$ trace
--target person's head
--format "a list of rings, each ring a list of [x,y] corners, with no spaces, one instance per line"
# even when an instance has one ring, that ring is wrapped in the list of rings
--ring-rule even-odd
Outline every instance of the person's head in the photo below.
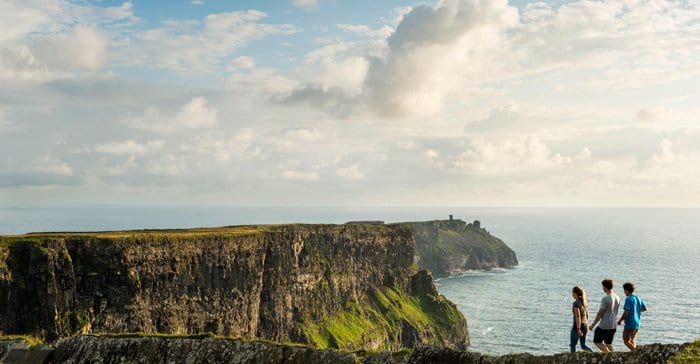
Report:
[[[581,288],[577,286],[572,288],[572,295],[574,299],[581,300],[584,306],[586,306],[587,305],[585,291]]]
[[[627,283],[623,284],[623,288],[626,295],[628,296],[633,294],[635,289],[634,284],[630,282],[625,282]]]
[[[611,291],[612,291],[614,284],[612,279],[604,279],[601,283],[604,291],[607,293]]]

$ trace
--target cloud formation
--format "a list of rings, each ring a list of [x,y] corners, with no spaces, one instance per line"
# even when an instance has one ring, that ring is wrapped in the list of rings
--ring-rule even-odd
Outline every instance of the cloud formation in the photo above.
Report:
[[[143,114],[135,116],[127,115],[121,118],[120,123],[129,127],[137,129],[149,130],[160,133],[207,128],[215,127],[218,122],[217,110],[208,107],[206,97],[200,96],[191,99],[188,103],[184,104],[176,114],[172,115],[165,115],[156,107],[148,107]]]
[[[0,6],[0,74],[0,200],[18,204],[68,201],[170,203],[260,204],[405,205],[700,205],[700,177],[695,166],[700,158],[700,109],[700,46],[698,42],[700,5],[695,2],[636,0],[573,1],[560,4],[533,2],[516,8],[505,1],[447,0],[375,14],[351,25],[336,17],[311,27],[309,20],[326,18],[325,5],[312,12],[290,11],[290,2],[275,8],[237,10],[179,19],[139,18],[130,2],[108,8],[85,2],[6,0]],[[187,11],[207,11],[186,1]]]
[[[117,64],[132,66],[136,65],[145,67],[165,69],[180,73],[204,73],[216,71],[233,52],[252,41],[274,34],[292,34],[298,30],[295,26],[288,24],[268,24],[261,22],[268,16],[262,11],[248,10],[206,15],[203,20],[164,21],[161,27],[150,29],[133,35],[126,43],[116,46],[120,55],[114,59]]]

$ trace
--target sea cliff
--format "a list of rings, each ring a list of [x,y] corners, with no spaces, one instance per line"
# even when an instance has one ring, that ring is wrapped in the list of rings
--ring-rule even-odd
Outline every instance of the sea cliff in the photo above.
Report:
[[[51,341],[76,334],[133,332],[179,334],[211,333],[242,338],[304,343],[319,348],[393,350],[427,344],[463,349],[469,345],[466,320],[453,304],[437,293],[428,272],[418,271],[413,263],[415,251],[411,226],[407,224],[389,225],[355,224],[351,225],[300,225],[244,226],[209,229],[32,234],[0,237],[0,334],[27,334]]]
[[[439,277],[468,270],[483,270],[516,266],[518,262],[515,252],[500,239],[492,235],[477,221],[468,224],[462,220],[449,218],[449,220],[440,220],[421,222],[411,222],[416,248],[416,260],[420,269],[429,270],[434,276]]]

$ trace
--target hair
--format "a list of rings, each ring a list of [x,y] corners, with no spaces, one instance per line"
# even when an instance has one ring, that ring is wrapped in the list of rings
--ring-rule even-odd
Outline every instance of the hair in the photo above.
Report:
[[[574,286],[572,290],[573,293],[576,294],[581,301],[584,308],[585,308],[589,305],[587,305],[586,295],[584,289],[581,288],[577,286]]]
[[[613,280],[611,279],[604,279],[601,283],[603,287],[607,288],[608,290],[612,290],[614,285]]]
[[[623,284],[623,289],[629,292],[629,293],[633,293],[635,289],[634,284],[630,282],[627,282]]]

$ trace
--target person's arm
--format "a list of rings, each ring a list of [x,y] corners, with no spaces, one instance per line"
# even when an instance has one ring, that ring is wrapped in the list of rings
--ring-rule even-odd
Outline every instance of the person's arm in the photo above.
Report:
[[[627,318],[628,314],[629,311],[626,309],[625,308],[622,317],[618,320],[617,324],[620,325],[621,325],[623,321]]]
[[[641,310],[642,312],[646,312],[647,310],[647,308],[644,302],[642,300],[642,306]]]
[[[596,316],[592,324],[590,325],[589,330],[593,330],[598,322],[602,319],[604,315],[606,310],[604,308],[600,308],[596,315]]]
[[[575,325],[579,337],[583,336],[583,334],[581,328],[581,317],[579,308],[575,306],[574,305],[573,309]]]

